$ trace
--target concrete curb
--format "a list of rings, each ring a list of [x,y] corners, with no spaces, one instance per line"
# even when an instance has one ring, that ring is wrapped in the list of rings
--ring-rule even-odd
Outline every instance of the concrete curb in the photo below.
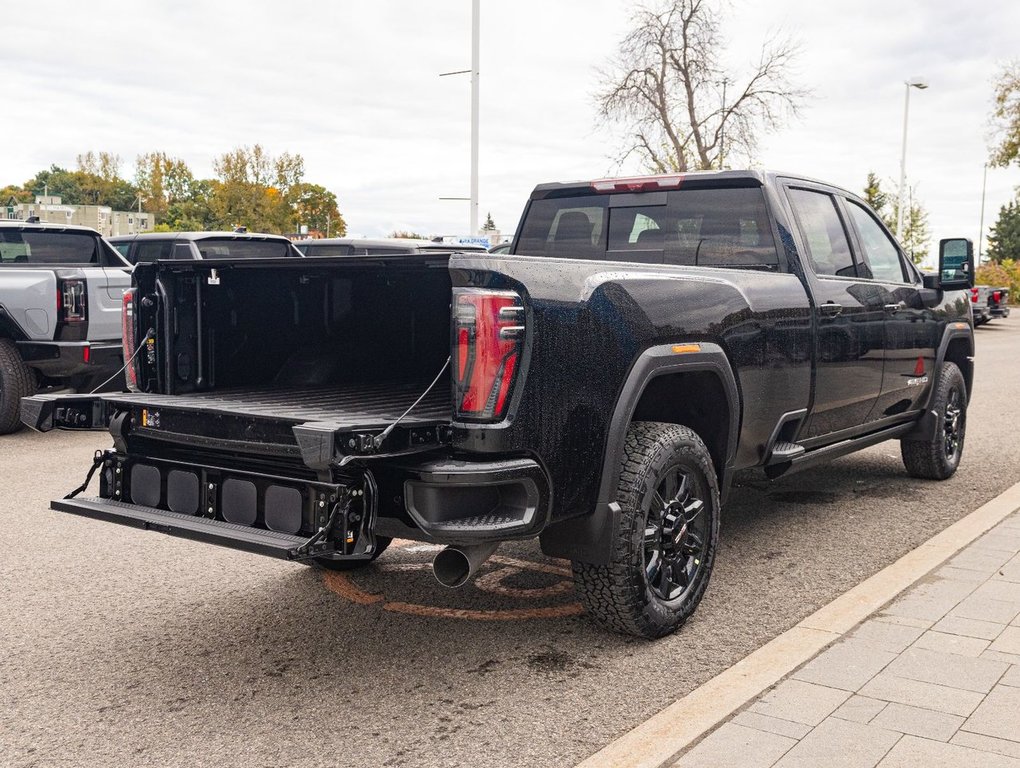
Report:
[[[1020,482],[803,620],[793,627],[577,765],[576,768],[661,768],[672,762],[685,748],[726,719],[742,706],[806,662],[828,645],[837,640],[970,543],[977,539],[1020,507]]]

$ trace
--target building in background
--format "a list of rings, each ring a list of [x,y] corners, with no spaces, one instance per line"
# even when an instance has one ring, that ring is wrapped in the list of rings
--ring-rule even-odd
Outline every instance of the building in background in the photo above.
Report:
[[[98,231],[104,236],[128,235],[152,230],[155,225],[155,217],[152,213],[129,211],[114,211],[109,206],[91,205],[71,205],[63,204],[59,196],[42,196],[36,196],[34,203],[16,203],[12,200],[0,209],[0,217],[10,220],[25,220],[34,216],[45,223],[86,226]]]

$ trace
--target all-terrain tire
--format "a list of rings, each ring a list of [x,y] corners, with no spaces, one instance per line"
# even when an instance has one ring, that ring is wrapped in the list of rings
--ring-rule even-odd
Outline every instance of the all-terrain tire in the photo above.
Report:
[[[20,399],[35,393],[35,381],[32,373],[23,362],[15,344],[10,339],[0,338],[0,434],[9,434],[21,428],[20,413]]]
[[[959,464],[964,446],[966,427],[967,392],[965,380],[959,368],[952,362],[944,361],[935,384],[935,393],[932,409],[936,412],[937,426],[932,437],[926,440],[901,439],[901,455],[908,473],[913,477],[925,479],[946,480],[954,474]]]
[[[388,547],[392,541],[391,537],[376,536],[376,547],[375,551],[369,559],[361,560],[334,560],[327,558],[315,558],[313,563],[325,569],[335,571],[348,571],[357,570],[365,567],[376,560]]]
[[[616,497],[621,509],[613,540],[609,565],[598,565],[574,561],[573,568],[575,590],[590,616],[605,627],[618,632],[653,639],[668,635],[680,628],[696,609],[707,587],[717,547],[720,505],[718,481],[710,454],[700,437],[688,427],[657,422],[635,422],[630,426],[625,439],[624,454]],[[704,550],[699,560],[692,560],[700,567],[684,593],[676,599],[665,600],[652,589],[646,570],[646,527],[651,524],[652,507],[659,484],[666,475],[678,468],[695,482],[702,496],[705,531]]]

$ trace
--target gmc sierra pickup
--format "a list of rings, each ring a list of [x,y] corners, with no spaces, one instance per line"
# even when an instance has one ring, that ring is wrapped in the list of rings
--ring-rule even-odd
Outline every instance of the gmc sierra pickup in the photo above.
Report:
[[[878,218],[858,197],[827,184],[781,174],[729,171],[538,186],[529,200],[510,254],[442,254],[139,264],[125,302],[125,347],[133,393],[83,397],[34,396],[23,401],[23,419],[34,428],[109,428],[114,447],[99,454],[82,488],[51,504],[53,509],[331,568],[361,567],[379,555],[394,536],[446,544],[433,563],[436,577],[449,587],[465,583],[500,541],[538,537],[545,553],[572,560],[577,591],[591,616],[609,628],[650,638],[673,632],[692,614],[706,590],[715,557],[721,509],[735,471],[759,466],[772,478],[888,440],[899,439],[908,474],[942,480],[954,474],[963,450],[974,353],[970,304],[973,258],[968,240],[942,241],[939,274],[922,278]],[[98,471],[98,496],[78,495]]]

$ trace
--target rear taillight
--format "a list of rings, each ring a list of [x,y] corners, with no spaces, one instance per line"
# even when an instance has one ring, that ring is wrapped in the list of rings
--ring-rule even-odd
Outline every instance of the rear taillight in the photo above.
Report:
[[[453,289],[453,327],[455,394],[457,416],[470,419],[499,420],[505,415],[516,375],[520,367],[525,330],[525,312],[519,295],[510,291],[492,291],[473,289]]]
[[[58,321],[70,324],[83,323],[87,321],[87,295],[86,284],[83,279],[74,278],[58,280],[57,295]]]
[[[1001,291],[994,291],[992,294],[992,300],[998,304],[1001,300]]]
[[[977,303],[979,293],[979,289],[975,287],[971,287],[971,303]]]
[[[122,314],[122,336],[123,354],[126,365],[125,373],[127,386],[134,391],[138,391],[137,359],[132,359],[136,351],[135,310],[135,302],[136,290],[132,288],[125,291],[123,295]]]

